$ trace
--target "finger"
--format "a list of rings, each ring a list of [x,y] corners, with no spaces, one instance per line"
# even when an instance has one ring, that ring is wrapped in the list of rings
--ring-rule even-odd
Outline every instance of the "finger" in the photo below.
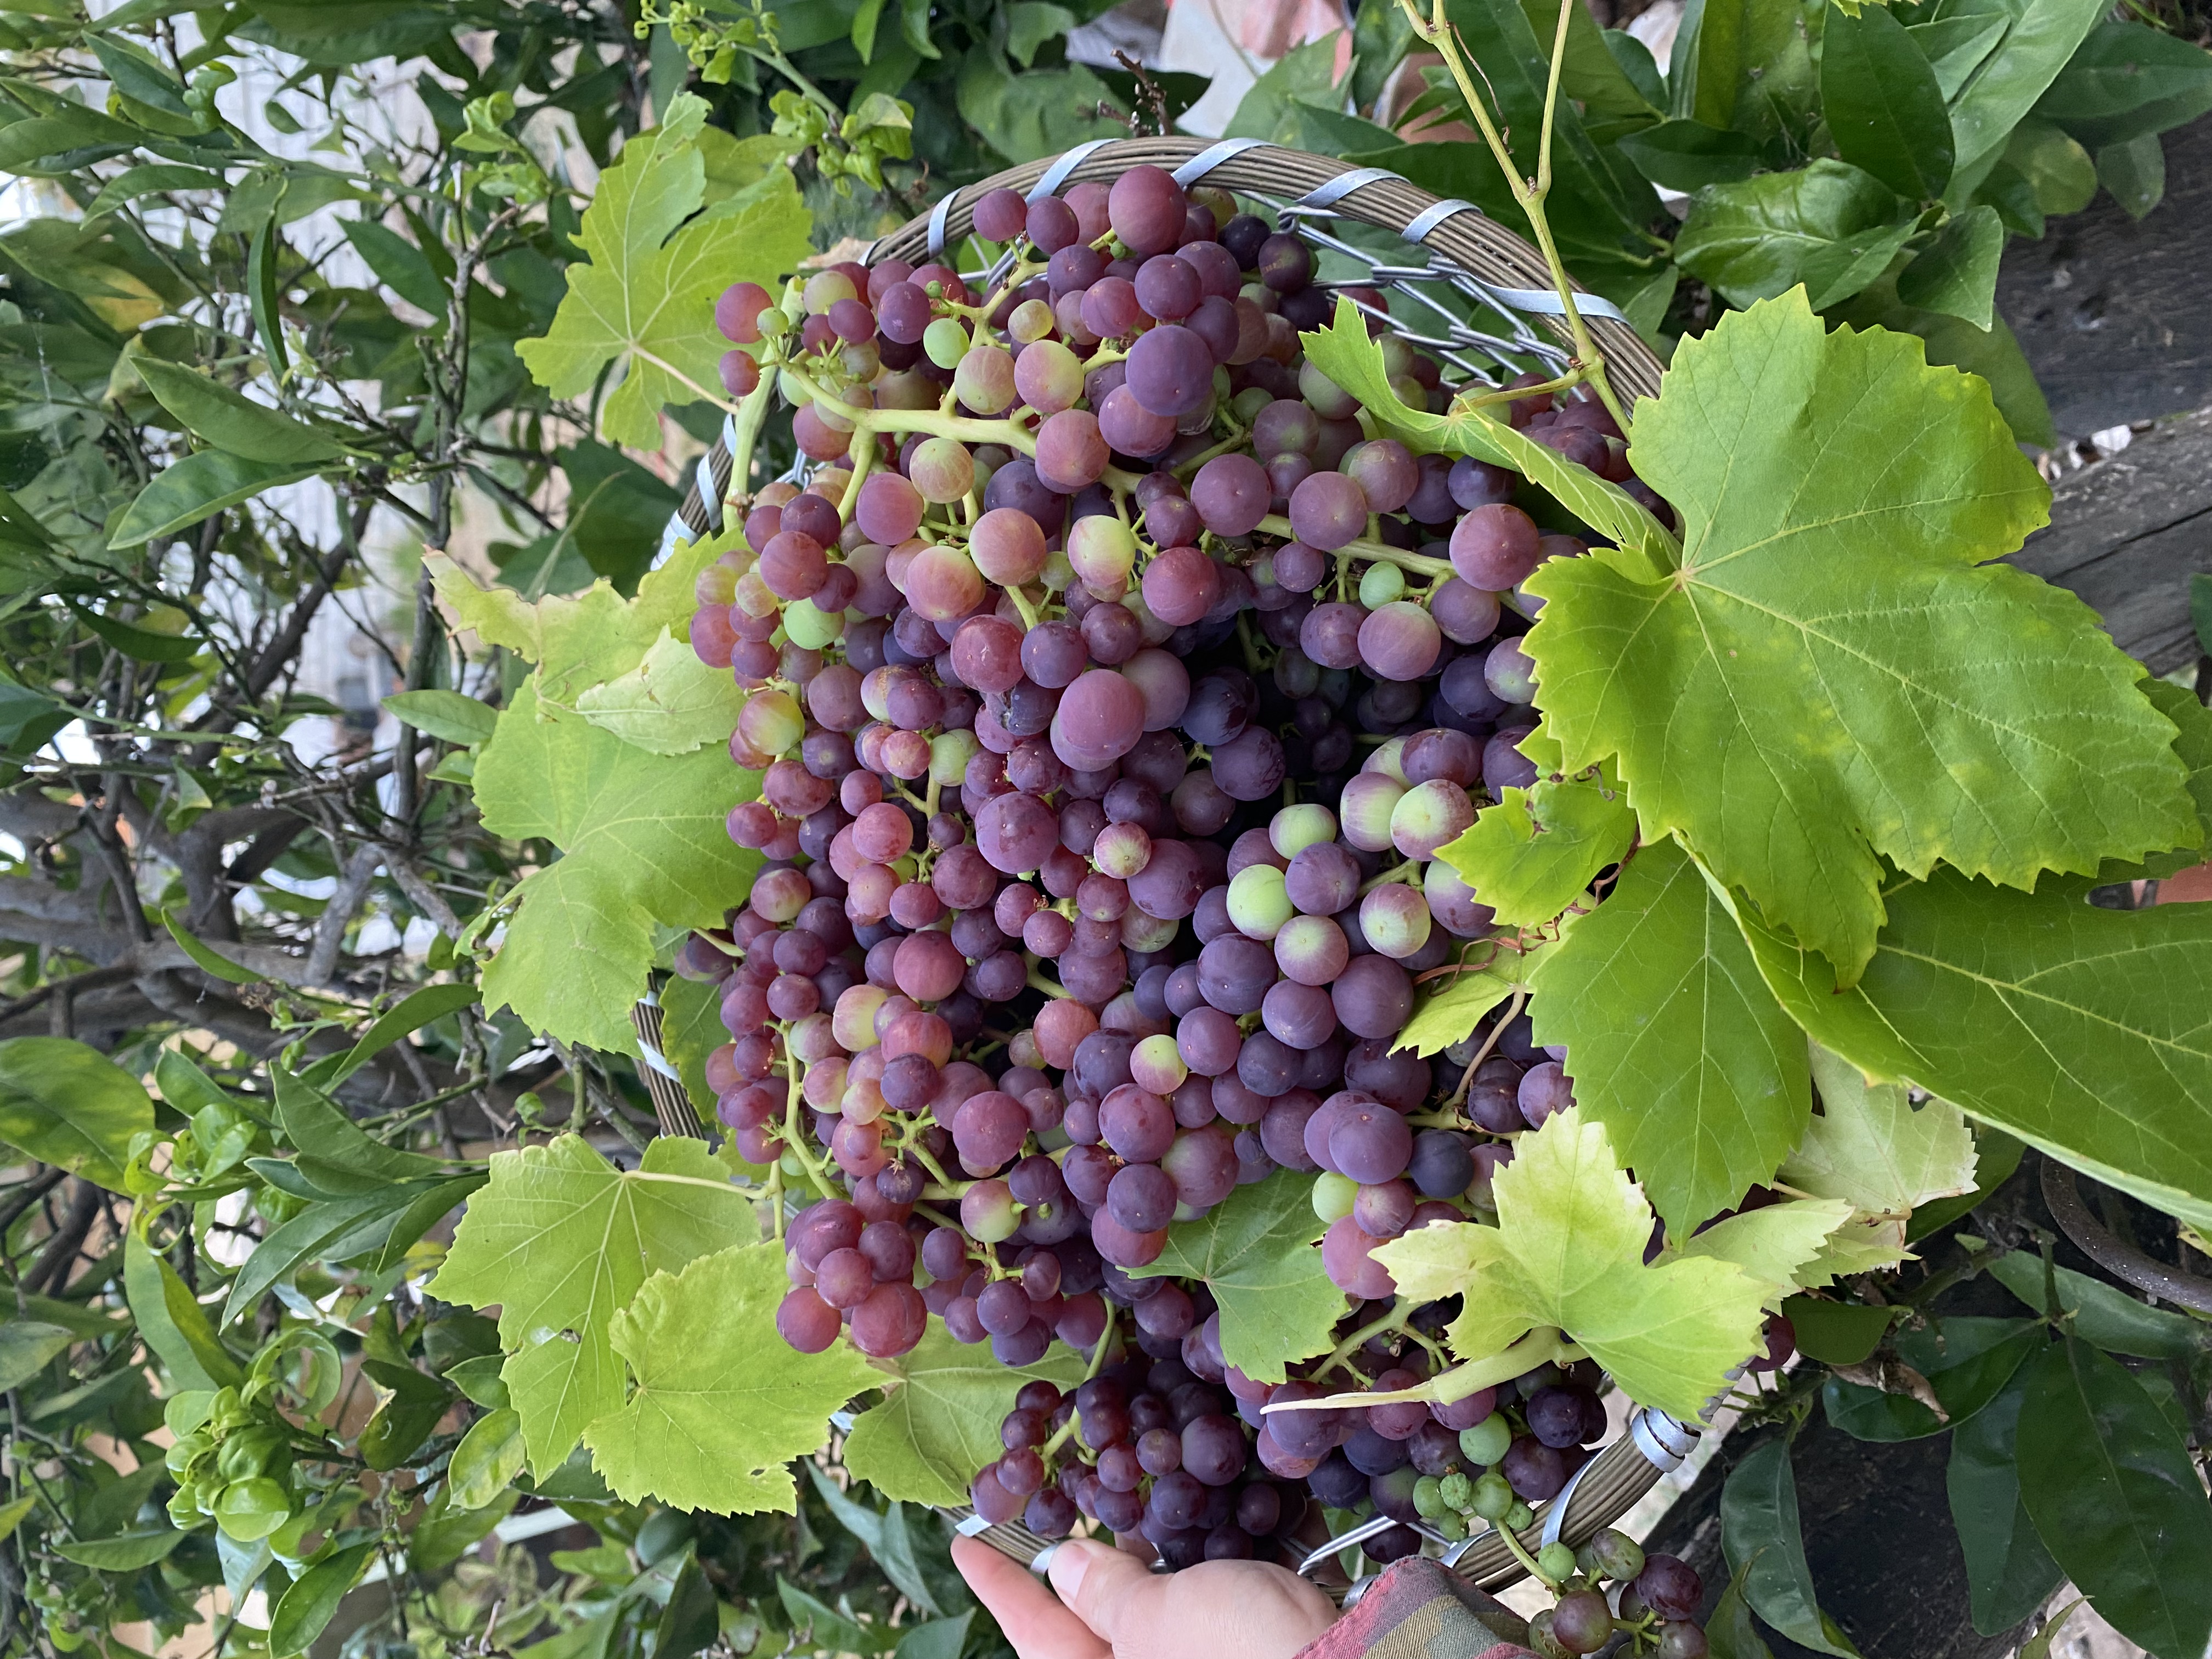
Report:
[[[1039,1580],[1016,1562],[979,1540],[957,1536],[951,1546],[953,1562],[971,1589],[995,1619],[1019,1659],[1108,1659],[1109,1648]]]
[[[1160,1587],[1167,1582],[1130,1553],[1093,1540],[1069,1539],[1054,1552],[1048,1568],[1054,1589],[1075,1617],[1109,1644],[1128,1642],[1149,1619]]]

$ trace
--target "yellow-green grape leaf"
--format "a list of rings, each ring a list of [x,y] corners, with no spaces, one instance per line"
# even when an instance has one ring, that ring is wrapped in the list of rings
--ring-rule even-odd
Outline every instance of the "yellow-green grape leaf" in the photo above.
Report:
[[[632,138],[601,179],[576,237],[590,260],[568,267],[568,288],[546,336],[517,341],[515,349],[538,383],[557,398],[586,394],[611,362],[620,362],[623,376],[601,407],[600,432],[611,441],[655,451],[662,445],[659,415],[665,405],[723,399],[717,365],[730,345],[714,325],[714,302],[728,283],[746,279],[770,286],[808,252],[811,221],[789,168],[779,166],[701,211],[708,182],[698,138],[708,111],[704,101],[688,94],[673,100],[663,125]]]
[[[532,1029],[607,1051],[635,1052],[629,1010],[648,987],[655,925],[690,927],[718,926],[726,908],[743,900],[761,857],[731,842],[725,819],[750,779],[718,749],[665,757],[641,749],[574,714],[542,718],[534,675],[521,684],[478,759],[473,784],[485,827],[497,836],[550,839],[564,855],[527,878],[518,890],[519,907],[481,983],[486,1008],[509,1007]]]
[[[965,1504],[975,1472],[1003,1453],[1000,1427],[1024,1382],[1042,1378],[1067,1391],[1085,1376],[1084,1357],[1057,1343],[1033,1366],[1012,1369],[997,1363],[987,1345],[963,1346],[933,1319],[921,1342],[906,1355],[880,1362],[866,1384],[886,1389],[885,1397],[859,1417],[844,1444],[843,1462],[851,1473],[893,1500],[938,1505]]]
[[[1522,945],[1516,940],[1501,937],[1462,951],[1470,960],[1463,970],[1429,982],[1432,988],[1398,1034],[1393,1049],[1409,1049],[1425,1059],[1468,1038],[1484,1016],[1518,991],[1528,992],[1534,970],[1551,946],[1539,941]]]
[[[532,602],[507,586],[482,588],[443,554],[427,556],[435,590],[462,628],[475,631],[485,643],[506,647],[538,665],[541,686],[550,702],[568,707],[588,689],[619,678],[637,667],[665,630],[684,635],[697,605],[695,586],[697,575],[743,531],[734,527],[727,536],[682,544],[669,561],[641,579],[635,599],[623,599],[604,577],[574,597],[551,596]]]
[[[1770,1287],[1767,1305],[1776,1309],[1792,1291],[1824,1285],[1832,1275],[1817,1266],[1832,1236],[1855,1219],[1852,1205],[1840,1200],[1789,1200],[1726,1218],[1670,1246],[1662,1259],[1711,1257],[1731,1262]]]
[[[1747,891],[1767,921],[1835,963],[1846,985],[1867,965],[1885,914],[1882,860],[1921,876],[1939,861],[2016,888],[2045,871],[2094,872],[2101,860],[2194,842],[2200,836],[2169,722],[2135,688],[2139,673],[2078,599],[2021,571],[1993,563],[2045,520],[2049,489],[2018,449],[1980,379],[1929,365],[1914,336],[1827,327],[1796,291],[1730,315],[1677,353],[1658,398],[1640,410],[1631,453],[1638,471],[1682,514],[1682,567],[1665,580],[1642,580],[1604,559],[1551,560],[1529,581],[1546,605],[1525,642],[1544,689],[1547,726],[1572,770],[1614,757],[1647,842],[1678,833],[1726,885]]]
[[[1752,1184],[1767,1179],[1802,1133],[1811,1104],[1804,1036],[1765,985],[1736,925],[1680,845],[1669,840],[1641,847],[1595,909],[1571,918],[1533,975],[1530,1010],[1539,1043],[1565,1044],[1577,1098],[1587,1115],[1602,1125],[1673,1233],[1680,1235],[1739,1200]]]
[[[719,1251],[649,1279],[611,1323],[611,1343],[629,1367],[635,1386],[619,1410],[592,1421],[583,1435],[599,1473],[626,1503],[655,1498],[677,1509],[727,1514],[795,1510],[796,1486],[787,1463],[827,1442],[830,1414],[881,1377],[843,1338],[821,1354],[799,1354],[775,1329],[775,1310],[789,1287],[781,1246],[764,1242]]]
[[[1474,888],[1477,896],[1506,927],[1528,927],[1543,926],[1583,896],[1597,872],[1622,858],[1633,842],[1637,821],[1618,785],[1603,777],[1540,779],[1528,788],[1507,787],[1498,804],[1480,811],[1474,823],[1437,854]]]
[[[1205,1281],[1219,1309],[1221,1346],[1224,1360],[1259,1382],[1282,1382],[1287,1364],[1329,1352],[1334,1324],[1346,1310],[1346,1297],[1329,1280],[1316,1243],[1327,1228],[1312,1204],[1313,1177],[1286,1170],[1260,1182],[1237,1187],[1201,1219],[1172,1224],[1160,1257],[1149,1266],[1131,1270],[1131,1278],[1171,1276]]]
[[[1308,361],[1367,409],[1382,434],[1395,438],[1414,453],[1471,456],[1515,471],[1542,487],[1595,532],[1635,554],[1646,574],[1655,578],[1675,562],[1674,539],[1646,509],[1619,487],[1516,430],[1498,415],[1468,407],[1438,416],[1407,406],[1391,390],[1380,344],[1369,334],[1364,318],[1350,300],[1340,298],[1331,325],[1301,335]]]
[[[1757,1347],[1771,1287],[1728,1261],[1684,1258],[1644,1265],[1654,1218],[1637,1184],[1623,1171],[1605,1129],[1577,1106],[1517,1139],[1515,1158],[1494,1179],[1498,1224],[1432,1224],[1377,1248],[1375,1254],[1411,1297],[1462,1294],[1466,1310],[1448,1333],[1455,1352],[1468,1361],[1488,1358],[1533,1328],[1558,1327],[1600,1363],[1633,1400],[1693,1419],[1726,1384],[1727,1373]]]
[[[561,1465],[587,1424],[623,1407],[622,1367],[609,1338],[611,1322],[650,1275],[758,1237],[753,1210],[702,1142],[677,1136],[655,1139],[634,1172],[619,1170],[576,1135],[562,1135],[549,1144],[493,1155],[489,1184],[471,1198],[446,1261],[429,1288],[440,1298],[481,1309],[498,1304],[501,1341],[510,1355],[501,1371],[536,1473],[542,1476]]]
[[[634,745],[663,756],[686,755],[705,745],[726,744],[744,698],[730,672],[706,665],[688,641],[665,629],[637,666],[616,679],[585,690],[576,700],[576,709],[586,720]]]

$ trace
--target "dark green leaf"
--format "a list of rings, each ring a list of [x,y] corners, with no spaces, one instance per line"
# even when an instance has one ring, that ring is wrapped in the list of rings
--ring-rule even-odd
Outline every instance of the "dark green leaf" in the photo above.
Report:
[[[2110,9],[2105,0],[2001,0],[1997,9],[2011,16],[2001,47],[1984,56],[1949,100],[1955,151],[1954,185],[1970,188],[1979,181],[1990,162],[2005,151],[2008,141],[2091,30]]]
[[[853,21],[850,38],[863,63],[870,63],[872,59],[876,38],[884,0],[862,0]]]
[[[898,1634],[878,1625],[865,1626],[836,1611],[814,1596],[797,1588],[779,1573],[777,1582],[780,1599],[795,1630],[808,1632],[814,1650],[823,1652],[872,1654],[888,1651],[895,1645]]]
[[[126,1235],[125,1244],[125,1288],[127,1301],[146,1344],[167,1367],[173,1388],[210,1389],[235,1385],[243,1380],[243,1370],[217,1338],[205,1312],[168,1262],[152,1250],[135,1225]]]
[[[2026,1366],[1984,1410],[1953,1436],[1947,1472],[1948,1502],[1967,1568],[1972,1623],[1984,1636],[2007,1631],[2024,1619],[2055,1589],[2063,1576],[2037,1536],[2021,1496],[2015,1449],[2017,1423],[2034,1366]]]
[[[1101,100],[1112,104],[1109,88],[1081,64],[1016,76],[999,54],[987,45],[977,45],[962,58],[955,90],[959,113],[1000,154],[1018,161],[1052,155],[1092,138],[1126,136],[1125,123],[1094,113]]]
[[[440,1160],[385,1146],[368,1137],[324,1095],[283,1067],[272,1067],[279,1119],[292,1146],[362,1176],[391,1181],[447,1172]]]
[[[413,1367],[371,1358],[364,1362],[364,1370],[375,1382],[392,1391],[361,1432],[358,1444],[363,1462],[372,1469],[387,1471],[399,1467],[428,1437],[451,1402],[453,1394],[440,1382]]]
[[[1743,1599],[1768,1625],[1793,1641],[1820,1652],[1856,1659],[1856,1650],[1818,1606],[1801,1534],[1798,1506],[1787,1439],[1776,1438],[1757,1448],[1729,1474],[1722,1497],[1723,1548],[1731,1573],[1741,1575]]]
[[[1708,126],[1733,128],[1765,140],[1789,134],[1802,135],[1809,126],[1817,105],[1818,87],[1807,22],[1796,0],[1697,0],[1686,9],[1676,42],[1670,79],[1673,115],[1697,119]]]
[[[2018,1427],[2017,1463],[2022,1497],[2045,1547],[2110,1625],[2160,1659],[2194,1659],[2212,1637],[2212,1507],[2186,1446],[2132,1375],[2086,1342],[2070,1340],[2051,1346],[2030,1371]]]
[[[398,693],[383,699],[383,707],[408,726],[441,740],[465,747],[487,741],[496,727],[498,711],[476,698],[450,690],[428,690]]]
[[[2029,1251],[2010,1251],[1999,1255],[1987,1271],[2033,1310],[2051,1316],[2072,1314],[2074,1334],[2101,1350],[2148,1358],[2193,1358],[2212,1346],[2212,1325],[2175,1311],[2151,1306],[2124,1291],[2075,1270],[2055,1266],[2050,1269],[2050,1287],[2056,1290],[2056,1307],[2048,1300],[2045,1267],[2039,1256]]]
[[[131,1137],[155,1128],[153,1105],[143,1085],[112,1060],[81,1042],[57,1037],[20,1037],[0,1042],[0,1141],[112,1191],[122,1191]]]
[[[1824,1407],[1831,1424],[1856,1437],[1877,1443],[1922,1438],[1966,1423],[1993,1400],[2026,1359],[2046,1341],[2040,1323],[2031,1321],[1959,1317],[1943,1320],[1936,1327],[1900,1331],[1893,1343],[1899,1358],[1926,1377],[1948,1416],[1942,1420],[1920,1400],[1831,1378],[1823,1386]]]
[[[191,122],[191,111],[184,100],[184,88],[151,54],[113,32],[110,29],[88,33],[86,40],[116,90],[125,98],[188,124]]]
[[[1759,1633],[1757,1624],[1742,1595],[1746,1572],[1736,1572],[1704,1624],[1711,1659],[1772,1659],[1771,1653]]]
[[[1996,278],[2006,234],[1996,209],[1978,205],[1949,220],[1898,276],[1897,289],[1899,300],[1908,306],[1958,317],[1984,331],[1991,326]]]
[[[1949,119],[1934,71],[1905,27],[1885,5],[1857,5],[1850,12],[1831,3],[1824,23],[1820,82],[1823,112],[1841,158],[1871,174],[1909,200],[1929,200],[1940,196],[1950,176],[1954,149]]]
[[[1666,108],[1668,103],[1664,79],[1649,47],[1641,40],[1622,29],[1603,30],[1604,43],[1631,85],[1655,112]]]
[[[1870,1356],[1895,1316],[1893,1308],[1826,1300],[1801,1294],[1786,1299],[1782,1310],[1793,1324],[1796,1348],[1808,1358],[1831,1365],[1856,1364]]]
[[[2094,160],[2079,142],[2054,124],[2031,118],[2016,128],[2004,153],[2005,162],[2021,173],[2033,192],[2039,209],[2046,216],[2059,216],[2081,210],[2094,198],[2097,186]]]
[[[137,129],[85,107],[64,105],[54,113],[15,122],[0,129],[0,172],[34,174],[48,171],[39,164],[46,159],[93,147],[130,147],[146,136]]]
[[[200,641],[185,635],[161,633],[116,618],[105,617],[73,599],[65,600],[71,610],[97,637],[139,661],[179,662],[190,659],[204,648]]]
[[[2061,125],[2092,150],[2119,143],[2184,125],[2212,108],[2212,53],[2173,34],[2137,21],[2107,20],[2090,34],[2035,106],[2035,116]]]
[[[1970,12],[1908,26],[1908,31],[1934,70],[1946,104],[1955,96],[1972,71],[1987,58],[2006,32],[2010,19],[2002,9],[1986,12]]]
[[[811,1463],[806,1467],[817,1492],[841,1523],[866,1546],[870,1556],[903,1595],[933,1618],[942,1613],[915,1557],[913,1543],[904,1526],[902,1507],[894,1500],[882,1515],[840,1489],[819,1468]]]
[[[2189,595],[2190,612],[2193,629],[2201,651],[2212,655],[2212,574],[2196,573],[2191,575]]]
[[[345,1594],[351,1589],[377,1550],[373,1540],[339,1550],[306,1571],[279,1597],[271,1611],[267,1651],[278,1659],[306,1651],[331,1621]]]
[[[136,546],[186,529],[216,513],[258,495],[267,489],[314,474],[315,466],[254,462],[216,449],[199,451],[159,473],[133,501],[117,526],[110,545],[118,549]]]
[[[199,167],[171,162],[134,167],[108,180],[87,210],[87,219],[94,219],[144,195],[155,192],[189,191],[211,191],[224,189],[223,175]]]
[[[2160,204],[2166,188],[2166,161],[2160,136],[2151,132],[2122,143],[2109,144],[2096,152],[2095,161],[2099,179],[2131,218],[2141,219]]]
[[[1412,23],[1401,6],[1359,6],[1353,16],[1353,58],[1350,94],[1354,108],[1364,111],[1373,110],[1389,78],[1404,59],[1413,40]]]
[[[57,1542],[49,1546],[60,1556],[80,1565],[104,1571],[129,1572],[149,1566],[166,1559],[183,1542],[186,1534],[172,1528],[129,1533],[109,1538],[74,1542]]]
[[[194,434],[215,447],[249,461],[276,465],[305,465],[341,459],[345,450],[338,441],[284,413],[248,399],[239,392],[189,368],[140,353],[131,359],[131,366],[166,410]]]
[[[653,1652],[655,1659],[686,1659],[715,1640],[719,1631],[718,1603],[714,1589],[701,1570],[695,1556],[686,1554],[659,1620]]]
[[[333,1260],[347,1261],[374,1249],[375,1253],[368,1263],[371,1272],[380,1275],[396,1267],[427,1231],[487,1183],[489,1176],[481,1171],[471,1171],[428,1188],[390,1218],[389,1224],[364,1237],[343,1237],[331,1247]]]
[[[59,1326],[28,1319],[16,1319],[0,1323],[0,1392],[14,1389],[37,1375],[52,1359],[78,1339],[70,1330]]]
[[[1741,306],[1776,296],[1802,283],[1816,311],[1849,298],[1881,275],[1914,228],[1914,217],[1890,189],[1872,175],[1841,161],[1822,157],[1803,169],[1713,185],[1698,193],[1675,245],[1676,263]]]
[[[1618,139],[1616,147],[1655,185],[1691,194],[1708,185],[1748,179],[1757,170],[1763,147],[1749,136],[1729,130],[1711,128],[1690,119],[1670,119]]]
[[[422,987],[378,1018],[344,1056],[329,1079],[331,1087],[359,1069],[368,1060],[410,1034],[441,1018],[473,1005],[478,998],[475,987],[465,984],[443,984]]]
[[[1005,9],[1007,28],[1006,51],[1024,70],[1030,68],[1038,50],[1050,40],[1061,37],[1079,21],[1067,9],[1044,0],[1018,0]]]
[[[423,251],[388,227],[369,219],[348,221],[343,228],[348,240],[377,277],[405,301],[429,316],[434,325],[441,325],[448,316],[452,298],[450,287],[432,265]]]
[[[960,1659],[975,1610],[971,1608],[954,1618],[933,1620],[908,1630],[901,1638],[896,1650],[896,1659]]]
[[[1622,67],[1614,51],[1587,8],[1578,6],[1570,12],[1567,40],[1561,68],[1561,91],[1577,106],[1583,125],[1595,134],[1613,135],[1656,122],[1662,112]],[[1559,15],[1556,0],[1521,0],[1526,18],[1547,59],[1556,36]],[[1644,49],[1631,37],[1624,36],[1638,52]]]
[[[276,198],[271,198],[269,213],[252,233],[248,252],[247,287],[255,329],[264,356],[281,382],[289,372],[289,354],[283,333],[278,266],[286,248],[276,234]]]

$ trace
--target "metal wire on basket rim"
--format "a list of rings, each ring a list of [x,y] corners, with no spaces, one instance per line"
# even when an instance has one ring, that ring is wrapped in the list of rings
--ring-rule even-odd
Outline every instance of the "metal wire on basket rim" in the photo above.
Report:
[[[1310,242],[1364,265],[1364,276],[1316,283],[1337,291],[1372,287],[1407,299],[1404,315],[1352,295],[1366,314],[1471,380],[1494,386],[1530,357],[1562,370],[1569,362],[1564,307],[1535,249],[1465,201],[1437,198],[1386,169],[1362,167],[1255,140],[1162,137],[1091,141],[1049,161],[1026,163],[943,197],[930,214],[876,241],[865,261],[938,258],[967,240],[974,204],[995,188],[1013,187],[1032,200],[1084,180],[1111,179],[1139,164],[1167,167],[1186,188],[1202,181],[1266,204]],[[1654,1408],[1633,1410],[1626,1433],[1587,1460],[1519,1538],[1530,1553],[1555,1540],[1576,1547],[1620,1516],[1691,1453],[1700,1431]],[[1423,1522],[1401,1523],[1381,1515],[1309,1552],[1297,1569],[1310,1577],[1382,1530],[1407,1523],[1441,1552],[1441,1559],[1486,1591],[1504,1588],[1527,1574],[1494,1526],[1453,1543]],[[1625,404],[1656,392],[1662,366],[1612,302],[1577,290],[1577,308],[1605,356],[1611,381]],[[667,525],[659,558],[665,560],[679,540],[720,532],[731,479],[733,424],[726,420],[721,436],[699,460],[684,501]],[[664,1048],[658,999],[649,994],[632,1013],[661,1133],[703,1139],[706,1133]],[[941,1508],[958,1529],[1041,1572],[1054,1543],[1018,1522],[991,1524],[964,1505]],[[1386,264],[1328,227],[1342,219],[1394,232],[1421,258]],[[1497,320],[1481,327],[1435,295],[1442,287]],[[1373,1577],[1362,1575],[1346,1586],[1322,1586],[1348,1605]],[[802,456],[793,480],[810,469]]]

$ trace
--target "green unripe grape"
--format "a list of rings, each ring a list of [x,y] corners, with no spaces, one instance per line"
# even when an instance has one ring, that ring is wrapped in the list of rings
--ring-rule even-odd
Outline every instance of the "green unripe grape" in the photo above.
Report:
[[[779,757],[799,743],[805,734],[805,716],[795,699],[780,690],[768,689],[750,695],[740,711],[738,722],[738,734],[758,753]]]
[[[1546,1577],[1556,1583],[1565,1582],[1574,1574],[1577,1566],[1574,1549],[1563,1542],[1555,1541],[1543,1547],[1536,1554],[1537,1565]]]
[[[931,757],[927,776],[931,782],[947,787],[957,786],[963,781],[969,763],[982,746],[972,730],[958,728],[943,732],[931,740]]]
[[[1066,539],[1066,557],[1075,574],[1093,591],[1108,591],[1128,581],[1133,567],[1137,544],[1133,531],[1111,514],[1099,514],[1082,519],[1069,531]]]
[[[1316,803],[1291,805],[1277,811],[1269,823],[1269,840],[1277,853],[1287,860],[1310,846],[1334,840],[1337,830],[1336,818],[1328,807]]]
[[[1344,1176],[1324,1172],[1316,1177],[1312,1189],[1311,1202],[1317,1217],[1324,1222],[1333,1223],[1350,1214],[1358,1190],[1358,1183]]]
[[[790,332],[796,325],[788,312],[778,307],[772,306],[763,309],[757,320],[756,327],[763,338],[776,338]]]
[[[859,297],[849,277],[837,270],[822,270],[808,278],[802,290],[802,298],[808,314],[817,316],[825,315],[838,301]]]
[[[1048,552],[1037,580],[1048,592],[1056,593],[1066,591],[1075,580],[1074,570],[1065,553],[1056,549]],[[1092,519],[1085,519],[1082,523],[1093,522]]]
[[[1432,858],[1439,848],[1454,840],[1474,823],[1475,814],[1468,790],[1445,778],[1436,778],[1410,788],[1393,809],[1390,823],[1392,844],[1404,858],[1425,860]]]
[[[1474,1513],[1484,1519],[1493,1522],[1506,1516],[1516,1503],[1510,1486],[1503,1475],[1493,1470],[1485,1474],[1475,1481],[1470,1506]]]
[[[1018,343],[1025,345],[1043,339],[1055,327],[1055,319],[1050,306],[1042,300],[1032,299],[1024,301],[1015,307],[1006,321],[1009,336]]]
[[[1586,1579],[1595,1583],[1601,1575],[1592,1545],[1586,1541],[1575,1551],[1575,1570]]]
[[[1381,563],[1370,568],[1361,579],[1358,588],[1359,603],[1370,611],[1376,610],[1400,599],[1406,588],[1402,572],[1395,564]]]
[[[1527,1503],[1516,1500],[1505,1514],[1504,1524],[1516,1533],[1524,1530],[1534,1523],[1534,1511]]]
[[[1449,1542],[1458,1542],[1468,1535],[1468,1528],[1465,1517],[1456,1510],[1447,1509],[1432,1521],[1431,1524],[1437,1532]]]
[[[1257,864],[1241,870],[1230,882],[1227,906],[1230,920],[1246,937],[1262,941],[1271,941],[1297,912],[1287,894],[1284,872],[1269,864]]]
[[[238,1541],[251,1542],[267,1537],[290,1518],[291,1505],[286,1494],[275,1480],[261,1476],[232,1482],[224,1487],[213,1511],[218,1525],[224,1533]]]
[[[803,1181],[806,1178],[805,1164],[795,1151],[787,1149],[780,1157],[777,1161],[786,1176],[793,1180]]]
[[[1273,393],[1264,387],[1255,386],[1248,388],[1231,399],[1231,408],[1239,422],[1249,428],[1260,410],[1273,400]]]
[[[941,368],[951,369],[955,368],[969,349],[970,342],[967,330],[956,318],[940,318],[931,322],[925,330],[922,343],[924,351],[933,363]]]
[[[804,648],[817,650],[824,648],[843,635],[845,619],[842,612],[825,614],[807,599],[787,602],[782,612],[782,622],[787,639]]]
[[[1147,1091],[1164,1097],[1172,1094],[1188,1077],[1188,1070],[1173,1036],[1163,1033],[1142,1038],[1131,1053],[1130,1065],[1134,1082]]]
[[[1635,1540],[1617,1529],[1609,1528],[1601,1530],[1588,1545],[1600,1574],[1616,1582],[1631,1582],[1640,1575],[1645,1564],[1645,1553]]]
[[[1493,1412],[1492,1415],[1461,1432],[1459,1438],[1462,1453],[1473,1463],[1488,1468],[1500,1462],[1511,1442],[1511,1427],[1503,1414]]]
[[[1397,782],[1401,787],[1412,788],[1412,781],[1404,771],[1402,762],[1405,738],[1401,736],[1390,738],[1380,744],[1362,767],[1363,772],[1378,772]]]
[[[1416,1481],[1413,1494],[1413,1503],[1417,1512],[1425,1519],[1432,1520],[1441,1516],[1445,1510],[1438,1479],[1434,1476],[1424,1475]]]
[[[1440,1494],[1447,1509],[1456,1511],[1466,1511],[1471,1504],[1474,1492],[1474,1480],[1463,1472],[1455,1470],[1439,1478]]]

